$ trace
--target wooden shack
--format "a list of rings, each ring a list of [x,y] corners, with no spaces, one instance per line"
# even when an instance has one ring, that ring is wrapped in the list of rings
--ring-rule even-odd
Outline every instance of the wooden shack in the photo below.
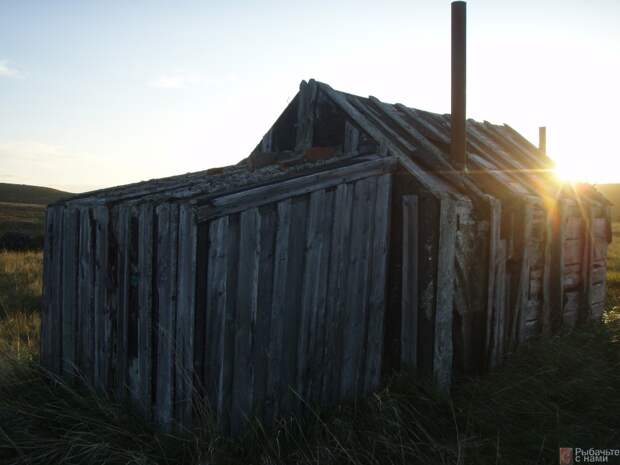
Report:
[[[379,387],[382,374],[405,368],[447,390],[455,377],[479,373],[501,364],[508,355],[530,339],[548,335],[601,316],[605,292],[605,263],[610,224],[609,203],[590,186],[564,186],[553,176],[551,160],[509,126],[467,121],[467,170],[458,169],[450,158],[450,117],[336,91],[324,83],[303,81],[297,94],[248,158],[233,166],[98,191],[69,198],[47,208],[41,360],[54,373],[83,380],[121,400],[126,400],[163,428],[191,425],[196,411],[209,407],[223,430],[238,432],[247,418],[255,416],[268,424],[281,415],[302,414],[309,404],[325,406],[366,395]]]

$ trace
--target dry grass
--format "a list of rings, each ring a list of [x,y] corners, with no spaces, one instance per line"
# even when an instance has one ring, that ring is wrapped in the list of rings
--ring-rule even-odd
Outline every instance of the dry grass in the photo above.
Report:
[[[0,354],[5,358],[31,361],[38,359],[41,294],[42,288],[42,252],[12,252],[0,251]]]
[[[343,405],[303,420],[283,419],[273,431],[266,431],[256,424],[244,437],[234,441],[221,437],[208,428],[198,428],[190,434],[167,435],[156,432],[120,404],[48,376],[35,362],[38,343],[38,309],[41,285],[40,254],[0,254],[0,303],[3,312],[0,318],[0,345],[8,355],[0,366],[0,463],[19,464],[340,464],[370,465],[411,464],[557,464],[557,446],[590,447],[617,447],[620,442],[620,224],[614,227],[615,240],[609,254],[609,292],[604,325],[592,324],[574,332],[531,344],[514,357],[504,368],[481,378],[460,383],[447,400],[405,374],[388,381],[384,390],[356,404]]]

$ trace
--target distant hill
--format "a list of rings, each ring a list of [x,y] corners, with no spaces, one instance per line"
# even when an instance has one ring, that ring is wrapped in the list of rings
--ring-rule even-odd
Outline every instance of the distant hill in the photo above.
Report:
[[[620,221],[620,184],[598,184],[594,187],[601,193],[606,196],[608,200],[614,204],[612,208],[612,217],[614,221]]]
[[[45,206],[73,194],[66,192],[46,187],[4,183],[0,183],[0,202],[9,203],[32,204],[41,205]]]
[[[44,221],[45,207],[49,204],[71,195],[70,193],[46,187],[0,183],[0,249],[38,248],[42,243],[42,239],[44,232]]]

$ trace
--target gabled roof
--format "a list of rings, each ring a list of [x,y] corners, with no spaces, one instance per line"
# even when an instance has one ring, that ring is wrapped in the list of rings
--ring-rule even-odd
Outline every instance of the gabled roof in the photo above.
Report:
[[[320,92],[336,105],[359,129],[375,140],[384,156],[395,156],[404,168],[417,178],[428,190],[437,194],[464,198],[460,194],[479,199],[494,195],[500,190],[503,197],[534,196],[556,198],[562,193],[571,195],[552,173],[553,162],[510,126],[467,120],[468,176],[454,169],[450,157],[450,115],[443,115],[411,108],[398,103],[392,104],[385,103],[372,96],[366,98],[334,90],[327,84],[311,80],[302,84],[294,102],[305,102],[310,94],[313,99]],[[258,153],[259,145],[253,154],[236,165],[105,189],[68,198],[62,203],[116,203],[154,195],[177,199],[207,196],[251,187],[283,178],[328,168],[332,164],[341,165],[356,162],[341,155],[338,159],[316,160],[306,158],[307,153],[302,150],[278,151],[271,158]],[[592,186],[582,186],[579,193],[597,201],[607,201]],[[308,102],[304,110],[311,117]],[[299,127],[292,127],[288,132],[299,131]],[[261,155],[260,163],[256,164],[257,155]]]

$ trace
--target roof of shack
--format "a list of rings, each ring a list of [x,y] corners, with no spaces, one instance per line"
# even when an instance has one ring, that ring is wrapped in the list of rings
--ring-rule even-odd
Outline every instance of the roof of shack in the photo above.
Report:
[[[409,171],[424,177],[435,189],[452,192],[456,189],[465,194],[485,195],[476,181],[455,171],[450,160],[450,115],[427,112],[399,104],[384,103],[372,96],[366,98],[334,90],[326,84],[310,80],[309,84],[317,86],[365,132],[388,150],[388,155],[398,155]],[[183,199],[216,195],[306,174],[357,161],[354,157],[337,157],[325,160],[307,160],[302,153],[284,153],[271,163],[257,168],[248,157],[235,165],[152,180],[80,194],[63,200],[58,203],[73,204],[107,204],[151,198]],[[470,173],[474,176],[478,173],[489,175],[513,195],[535,195],[558,196],[563,185],[552,174],[553,162],[510,126],[479,122],[470,119],[467,123],[467,145]],[[579,191],[593,200],[606,201],[592,186],[584,186]]]

